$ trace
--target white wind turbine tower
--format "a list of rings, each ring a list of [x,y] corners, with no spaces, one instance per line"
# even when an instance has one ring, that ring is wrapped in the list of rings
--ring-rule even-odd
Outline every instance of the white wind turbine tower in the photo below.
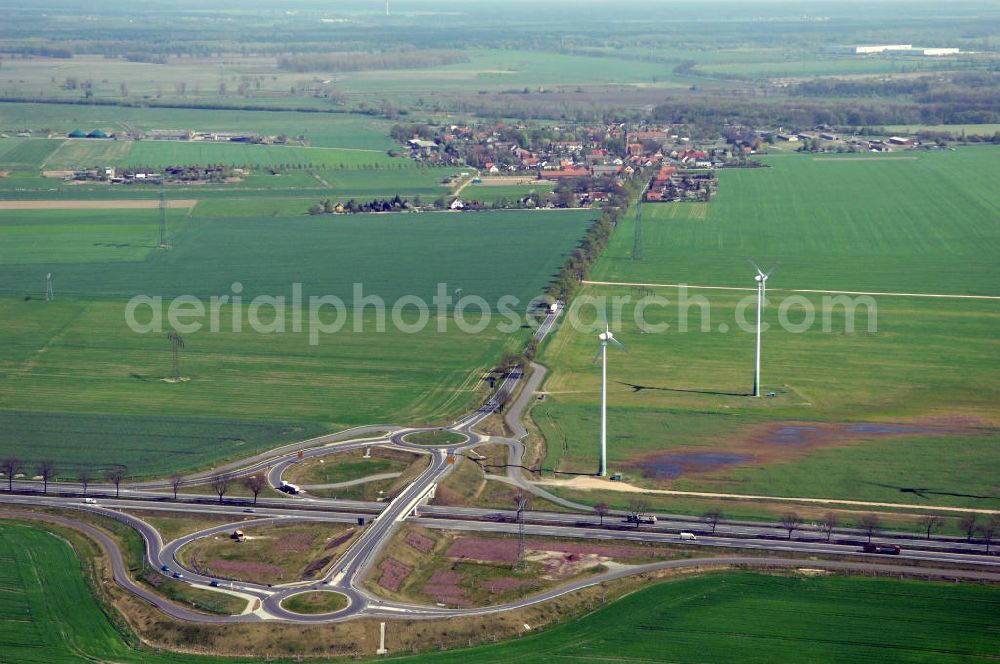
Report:
[[[757,312],[756,335],[755,369],[754,373],[753,396],[760,397],[761,350],[762,318],[762,313],[765,301],[766,285],[766,281],[776,268],[778,264],[773,265],[769,271],[765,273],[754,261],[749,260],[757,273],[754,278],[757,283]]]
[[[606,330],[599,335],[600,343],[600,348],[593,360],[595,364],[599,357],[602,361],[601,415],[601,445],[598,475],[604,478],[607,474],[607,411],[607,347],[609,343],[627,352],[625,346],[615,339],[606,323]]]

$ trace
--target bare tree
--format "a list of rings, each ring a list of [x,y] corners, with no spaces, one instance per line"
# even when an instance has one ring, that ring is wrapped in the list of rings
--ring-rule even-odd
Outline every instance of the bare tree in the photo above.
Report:
[[[180,473],[176,473],[171,476],[170,480],[170,484],[173,491],[173,498],[176,502],[177,499],[178,491],[183,481],[183,477]]]
[[[920,518],[918,522],[920,526],[926,533],[926,539],[930,540],[932,532],[939,529],[943,525],[943,521],[942,517],[935,515],[925,515]]]
[[[116,489],[116,498],[120,496],[120,485],[127,473],[127,466],[119,464],[111,467],[105,471],[105,477],[107,481],[113,483]]]
[[[87,492],[91,479],[91,474],[89,469],[85,468],[80,470],[77,477],[78,481],[82,488],[83,493],[86,497]]]
[[[826,535],[826,541],[831,542],[832,534],[838,524],[838,516],[833,512],[827,512],[818,522],[819,527]]]
[[[723,518],[723,514],[720,510],[715,509],[705,512],[702,516],[702,521],[711,526],[712,530],[711,529],[712,534],[715,534],[718,524]]]
[[[600,517],[600,525],[604,526],[603,525],[603,518],[609,514],[609,506],[605,503],[599,503],[594,506],[594,513]]]
[[[976,513],[968,513],[961,518],[960,522],[960,526],[965,533],[968,542],[971,542],[976,533],[978,528],[977,515]]]
[[[878,534],[881,527],[881,521],[878,515],[870,513],[862,516],[860,520],[860,526],[865,533],[870,544],[872,537]]]
[[[793,532],[801,525],[802,521],[798,514],[793,510],[782,515],[780,523],[782,527],[788,531],[788,539],[790,540]]]
[[[231,478],[228,474],[221,473],[214,476],[211,481],[212,487],[219,497],[219,502],[223,503],[223,497],[230,486]]]
[[[991,546],[996,536],[998,529],[1000,529],[1000,519],[995,514],[985,523],[978,527],[978,531],[986,546],[986,553],[989,554]]]
[[[256,505],[258,496],[268,483],[265,477],[261,472],[256,474],[244,477],[242,482],[245,488],[252,492],[254,500],[252,504]]]
[[[0,464],[0,470],[7,476],[8,482],[8,491],[12,493],[12,484],[14,476],[20,472],[23,466],[23,464],[21,460],[15,457],[6,457]]]
[[[42,478],[43,484],[43,493],[47,494],[47,486],[50,479],[54,476],[56,467],[54,460],[49,459],[40,460],[38,467],[38,475]]]

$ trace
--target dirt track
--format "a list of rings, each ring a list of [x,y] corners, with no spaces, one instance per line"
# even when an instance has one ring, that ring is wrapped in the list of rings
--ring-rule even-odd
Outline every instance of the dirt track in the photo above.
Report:
[[[0,210],[58,210],[91,209],[154,209],[159,207],[160,202],[156,199],[146,199],[142,200],[22,200],[0,201]],[[190,199],[188,200],[166,200],[167,208],[191,208],[197,204],[197,200]]]

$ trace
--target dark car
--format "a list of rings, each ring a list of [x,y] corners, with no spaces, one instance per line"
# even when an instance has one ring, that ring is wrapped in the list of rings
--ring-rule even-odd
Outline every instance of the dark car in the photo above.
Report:
[[[220,585],[218,581],[217,581],[214,580],[210,582],[210,586],[213,587],[219,587]]]
[[[176,579],[180,579],[184,577],[183,576],[180,572],[174,572],[172,576]]]
[[[172,571],[171,570],[171,569],[168,565],[164,565],[161,567],[161,571],[168,572]]]

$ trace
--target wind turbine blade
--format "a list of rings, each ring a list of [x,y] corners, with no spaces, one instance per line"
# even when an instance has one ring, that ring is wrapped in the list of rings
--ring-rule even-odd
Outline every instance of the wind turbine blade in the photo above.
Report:
[[[770,269],[764,276],[765,279],[771,275],[777,268],[779,266],[779,262],[775,262]]]
[[[628,350],[623,344],[613,337],[610,337],[608,341],[620,349],[627,353]]]
[[[592,361],[592,364],[596,364],[601,357],[603,349],[604,349],[604,344],[602,344],[600,348],[599,348]]]
[[[764,274],[760,267],[751,259],[748,259],[750,263],[754,268],[757,272],[758,274],[762,275]]]

